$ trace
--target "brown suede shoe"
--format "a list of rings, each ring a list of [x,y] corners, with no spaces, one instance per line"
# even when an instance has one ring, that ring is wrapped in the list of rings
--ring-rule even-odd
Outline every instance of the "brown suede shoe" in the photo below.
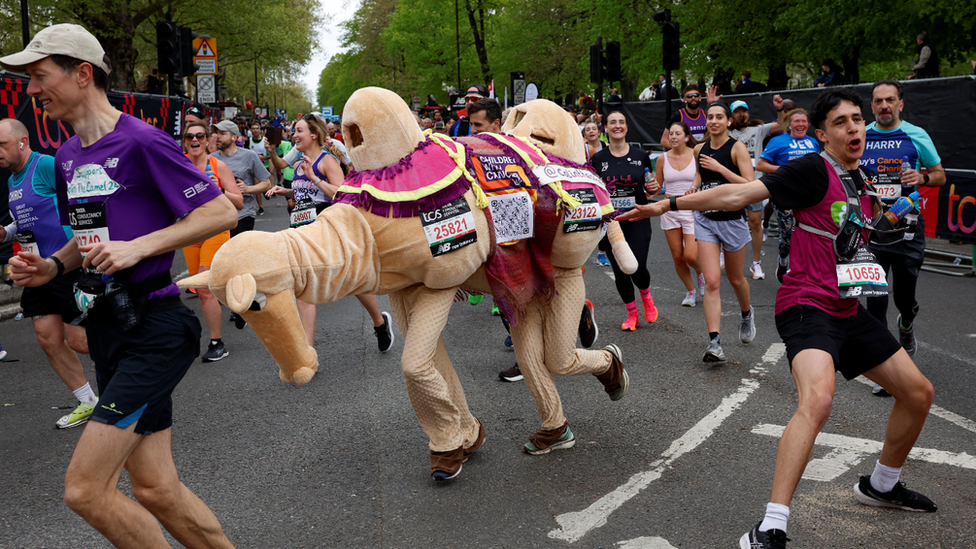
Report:
[[[473,452],[482,446],[486,438],[486,431],[482,423],[476,418],[475,418],[478,424],[479,431],[476,439],[469,448],[463,448],[463,456],[464,454],[463,462],[466,462]]]
[[[541,430],[530,437],[530,441],[523,446],[523,451],[532,455],[542,455],[554,450],[572,448],[575,444],[575,437],[569,427],[567,422],[559,428],[551,430]]]
[[[607,393],[612,401],[620,400],[625,395],[629,385],[629,377],[623,366],[622,359],[622,351],[614,344],[610,344],[603,349],[611,354],[611,364],[607,371],[602,374],[596,375],[597,379],[603,384]]]
[[[436,481],[444,481],[452,479],[458,476],[462,468],[462,464],[465,459],[464,450],[462,446],[454,450],[442,452],[438,452],[430,451],[431,465],[431,477]]]

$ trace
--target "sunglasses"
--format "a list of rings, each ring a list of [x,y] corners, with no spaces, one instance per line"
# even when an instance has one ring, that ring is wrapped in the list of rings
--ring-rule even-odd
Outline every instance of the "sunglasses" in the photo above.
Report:
[[[201,132],[202,133],[188,133],[183,135],[183,139],[186,141],[191,141],[195,138],[198,140],[204,140],[207,136],[206,134]]]
[[[317,116],[311,113],[307,114],[302,117],[302,120],[309,121],[317,119]]]
[[[700,97],[700,94],[694,93],[692,94],[688,94],[683,97],[688,98],[686,99],[696,98]]]

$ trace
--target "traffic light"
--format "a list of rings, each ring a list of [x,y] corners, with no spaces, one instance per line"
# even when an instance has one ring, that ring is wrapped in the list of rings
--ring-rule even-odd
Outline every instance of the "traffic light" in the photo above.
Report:
[[[195,52],[193,46],[193,41],[198,35],[189,28],[185,27],[178,27],[179,37],[181,64],[180,76],[187,77],[194,75],[200,67],[193,60]]]
[[[180,56],[181,52],[178,28],[172,21],[159,21],[156,28],[157,36],[157,46],[158,68],[160,73],[167,74],[179,74],[181,67]]]
[[[615,41],[607,42],[605,53],[605,70],[604,77],[609,82],[618,82],[622,79],[621,68],[621,54],[620,43]]]
[[[662,24],[663,42],[663,66],[665,70],[679,70],[680,58],[679,26],[678,22],[668,21]]]
[[[599,45],[590,45],[590,82],[596,84],[602,82],[603,66],[603,54]]]

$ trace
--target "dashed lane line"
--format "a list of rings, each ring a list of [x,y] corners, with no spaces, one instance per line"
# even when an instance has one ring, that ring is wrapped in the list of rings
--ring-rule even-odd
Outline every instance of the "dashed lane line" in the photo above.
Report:
[[[930,408],[930,414],[948,421],[971,432],[976,433],[976,422],[939,406],[933,404]],[[862,376],[859,376],[855,379],[869,386],[874,386],[874,382]]]
[[[549,532],[549,537],[574,543],[592,530],[604,526],[611,514],[661,476],[673,462],[696,448],[711,436],[731,414],[739,408],[756,390],[760,384],[755,378],[743,378],[736,392],[724,398],[720,405],[670,445],[661,458],[651,463],[651,469],[633,475],[626,483],[602,497],[582,511],[561,514],[554,518],[560,527]],[[769,347],[759,363],[749,372],[754,375],[766,373],[768,366],[776,363],[785,353],[785,344],[775,343]]]

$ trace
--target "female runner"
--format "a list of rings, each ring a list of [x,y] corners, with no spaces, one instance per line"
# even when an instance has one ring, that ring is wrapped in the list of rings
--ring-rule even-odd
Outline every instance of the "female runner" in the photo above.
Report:
[[[326,123],[316,116],[309,113],[295,124],[294,145],[303,156],[294,166],[295,172],[291,189],[276,186],[266,192],[266,196],[283,195],[294,200],[295,204],[291,214],[291,226],[296,227],[314,222],[318,214],[331,205],[332,198],[344,180],[343,171],[335,155],[324,149],[328,134]],[[376,297],[372,295],[357,295],[356,297],[371,316],[380,352],[387,352],[393,343],[392,319],[389,313],[380,311]],[[316,311],[315,305],[298,300],[298,311],[309,345],[314,346]]]
[[[721,298],[719,293],[721,277],[720,254],[724,248],[726,276],[735,293],[741,309],[740,340],[744,343],[750,343],[755,338],[755,324],[750,302],[750,289],[743,272],[747,244],[752,240],[744,209],[732,211],[695,212],[695,232],[698,243],[699,263],[705,278],[704,304],[706,321],[710,341],[703,355],[704,362],[722,362],[726,359],[720,343]],[[724,103],[714,102],[706,110],[707,140],[695,147],[700,182],[693,190],[714,188],[719,185],[751,182],[755,179],[750,155],[745,145],[729,136],[727,132],[731,124],[729,108]]]
[[[698,248],[695,238],[695,219],[692,211],[668,212],[661,216],[661,227],[664,231],[677,273],[688,293],[680,305],[692,307],[696,306],[697,294],[704,289],[705,282],[698,260]],[[693,149],[697,144],[686,124],[682,122],[674,122],[669,129],[669,141],[672,148],[659,158],[656,164],[655,177],[659,185],[666,185],[667,192],[664,197],[680,196],[689,191],[693,184],[700,185]],[[698,292],[690,268],[697,270]]]
[[[627,132],[627,122],[623,112],[613,111],[606,118],[609,144],[590,159],[591,165],[608,186],[614,188],[610,198],[616,209],[626,211],[632,209],[638,204],[648,204],[648,192],[652,196],[660,190],[660,185],[652,178],[645,189],[645,167],[649,170],[652,164],[647,152],[629,145],[625,140]],[[644,308],[645,322],[652,323],[658,319],[658,312],[650,292],[650,275],[646,265],[651,237],[651,226],[649,218],[620,225],[626,239],[638,262],[638,270],[632,275],[624,274],[619,267],[606,237],[600,242],[600,249],[606,253],[614,273],[617,290],[627,309],[627,318],[621,326],[623,331],[635,331],[638,325],[638,313],[633,288],[635,284],[639,290]]]
[[[183,149],[192,163],[218,185],[237,210],[241,210],[243,206],[243,197],[237,185],[233,173],[225,163],[207,153],[211,132],[209,126],[201,121],[188,123],[183,136]],[[195,291],[199,298],[203,316],[210,333],[210,342],[207,350],[202,357],[202,362],[215,362],[229,355],[221,338],[221,307],[219,302],[209,289],[201,288]],[[225,231],[204,241],[183,248],[189,274],[194,275],[201,271],[210,270],[213,258],[218,249],[230,239],[230,231]]]

